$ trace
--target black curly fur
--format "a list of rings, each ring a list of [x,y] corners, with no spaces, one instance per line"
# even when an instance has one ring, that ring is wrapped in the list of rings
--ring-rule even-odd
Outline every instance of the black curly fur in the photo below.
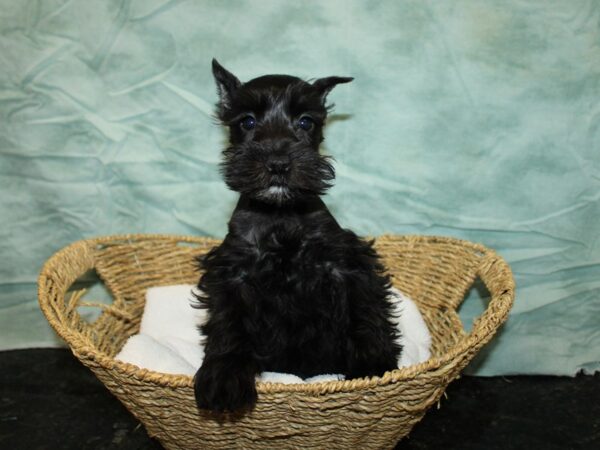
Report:
[[[195,378],[196,401],[200,408],[218,411],[236,411],[250,409],[256,401],[255,376],[264,371],[291,373],[304,378],[325,373],[339,373],[351,378],[379,375],[396,368],[400,349],[396,342],[397,330],[391,321],[391,308],[388,301],[390,282],[371,242],[365,242],[350,230],[342,229],[319,197],[331,184],[334,174],[329,158],[320,155],[318,149],[327,112],[325,96],[338,83],[349,82],[351,78],[329,77],[308,83],[294,77],[279,75],[264,76],[243,84],[213,60],[213,69],[220,96],[218,118],[230,128],[230,147],[225,150],[222,171],[228,186],[241,194],[229,224],[229,231],[223,243],[197,259],[202,273],[198,286],[202,293],[196,306],[208,309],[208,319],[201,329],[206,338],[204,361]],[[247,129],[242,124],[249,115],[254,119],[254,127]],[[298,125],[300,119],[310,117],[308,130]]]

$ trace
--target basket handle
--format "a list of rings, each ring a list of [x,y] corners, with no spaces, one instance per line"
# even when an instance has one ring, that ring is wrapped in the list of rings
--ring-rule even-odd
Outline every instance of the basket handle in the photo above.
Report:
[[[467,338],[475,341],[476,349],[482,346],[490,339],[497,329],[506,319],[514,301],[515,285],[513,276],[510,268],[503,258],[502,258],[492,251],[488,251],[482,260],[477,272],[477,274],[485,285],[491,295],[491,299],[487,308],[474,322],[472,329]]]
[[[76,337],[67,325],[69,321],[68,305],[65,304],[67,291],[78,278],[94,267],[95,261],[93,251],[85,241],[78,241],[60,250],[50,257],[43,266],[38,279],[38,299],[40,307],[53,329],[67,342],[72,342]],[[73,305],[78,298],[72,296],[69,303]]]
[[[84,289],[73,292],[70,299],[67,303],[67,310],[70,311],[78,307],[87,307],[98,308],[105,312],[118,318],[129,321],[134,320],[134,316],[132,314],[117,307],[113,304],[107,304],[98,302],[82,301],[82,297],[87,293],[87,289]]]
[[[72,343],[80,338],[72,329],[71,322],[78,319],[74,312],[78,306],[98,306],[109,313],[125,319],[130,319],[129,314],[121,310],[113,304],[109,305],[105,304],[81,302],[81,298],[86,290],[77,290],[68,297],[67,293],[73,284],[88,271],[96,268],[97,263],[96,259],[95,242],[83,240],[75,242],[60,250],[47,260],[42,269],[38,278],[38,299],[40,307],[53,329],[67,342]]]

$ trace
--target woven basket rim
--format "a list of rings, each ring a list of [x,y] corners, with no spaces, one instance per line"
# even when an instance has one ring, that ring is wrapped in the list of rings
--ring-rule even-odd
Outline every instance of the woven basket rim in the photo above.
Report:
[[[514,300],[514,281],[510,269],[504,260],[492,250],[480,244],[458,238],[429,235],[401,235],[385,234],[374,238],[378,241],[411,241],[415,243],[440,244],[450,244],[469,248],[482,256],[482,266],[500,265],[505,277],[505,288],[497,295],[491,295],[490,303],[480,318],[473,326],[472,330],[447,352],[437,357],[433,357],[422,363],[389,371],[380,377],[353,379],[349,380],[290,384],[267,382],[257,382],[257,393],[303,392],[309,394],[321,394],[368,389],[378,386],[405,381],[427,373],[434,377],[436,372],[453,360],[461,359],[469,348],[476,346],[504,322]],[[92,360],[107,370],[115,370],[126,375],[153,385],[176,388],[193,387],[193,376],[166,374],[139,367],[133,364],[117,360],[87,343],[58,320],[61,311],[53,308],[44,289],[47,280],[51,278],[52,268],[69,250],[79,246],[94,246],[118,241],[129,242],[148,240],[159,240],[192,243],[219,243],[219,238],[164,234],[122,234],[102,236],[75,241],[54,253],[44,264],[38,278],[38,298],[41,309],[53,328],[67,343],[76,357]],[[491,320],[491,324],[486,323],[484,316]],[[493,302],[495,311],[491,312]]]

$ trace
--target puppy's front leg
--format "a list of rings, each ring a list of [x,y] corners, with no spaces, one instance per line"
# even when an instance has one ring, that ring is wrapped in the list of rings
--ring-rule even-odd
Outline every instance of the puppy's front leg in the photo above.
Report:
[[[195,376],[194,387],[196,402],[199,408],[220,412],[227,411],[247,410],[252,408],[256,402],[257,396],[255,385],[255,377],[258,371],[257,365],[253,359],[248,340],[244,334],[240,314],[233,308],[217,308],[212,313],[209,320],[203,327],[207,339],[205,347],[205,357],[202,365]],[[228,296],[226,304],[230,305],[235,303],[234,299]]]
[[[349,345],[348,371],[345,378],[349,379],[376,376],[382,376],[385,372],[397,369],[398,365],[397,361],[400,350],[399,346],[393,342],[390,331],[383,329],[376,329],[372,328],[372,324],[361,324],[351,338]]]
[[[375,376],[382,376],[386,371],[390,371],[398,368],[398,358],[402,349],[397,342],[398,331],[391,321],[391,316],[390,306],[385,291],[381,286],[383,279],[378,279],[379,288],[374,290],[367,289],[355,291],[352,296],[353,309],[351,331],[348,342],[347,378],[357,378]]]
[[[201,367],[195,375],[194,387],[196,402],[199,408],[218,412],[250,410],[256,402],[257,396],[255,385],[255,371],[247,361],[233,359],[232,355],[206,358]]]

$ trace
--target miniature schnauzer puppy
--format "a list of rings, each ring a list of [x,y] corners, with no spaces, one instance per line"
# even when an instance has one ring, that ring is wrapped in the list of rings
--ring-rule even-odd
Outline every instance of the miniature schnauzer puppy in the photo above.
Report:
[[[195,398],[199,408],[222,412],[251,409],[257,400],[255,377],[263,371],[290,373],[305,378],[320,374],[344,374],[346,379],[381,375],[396,368],[401,347],[397,344],[398,332],[392,320],[392,309],[388,299],[391,285],[372,243],[363,241],[354,232],[340,227],[320,197],[332,183],[334,172],[330,159],[318,152],[327,113],[326,97],[337,84],[350,82],[352,78],[332,76],[309,82],[287,75],[265,75],[243,83],[213,59],[212,67],[219,94],[217,117],[229,130],[230,145],[224,150],[221,170],[228,187],[241,195],[228,225],[228,233],[221,244],[198,258],[201,274],[197,307],[207,309],[208,317],[201,329],[206,338],[204,360],[195,377]]]

